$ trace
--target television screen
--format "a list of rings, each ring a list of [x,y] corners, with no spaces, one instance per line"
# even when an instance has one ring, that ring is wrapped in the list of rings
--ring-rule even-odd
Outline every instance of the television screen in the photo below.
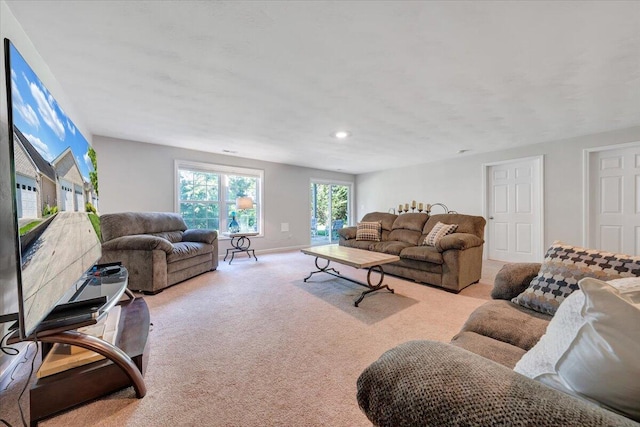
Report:
[[[12,195],[19,233],[19,264],[18,275],[20,332],[23,338],[33,333],[44,318],[77,281],[100,257],[99,221],[96,212],[98,201],[98,187],[96,154],[84,137],[10,41],[5,38],[5,52],[9,126],[9,142],[13,155],[12,173],[14,178]]]

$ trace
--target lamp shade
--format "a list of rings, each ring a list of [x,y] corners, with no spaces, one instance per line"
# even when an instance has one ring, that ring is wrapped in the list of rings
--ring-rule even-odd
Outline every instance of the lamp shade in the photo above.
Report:
[[[252,198],[250,197],[240,197],[236,199],[236,208],[239,209],[252,209],[254,203]]]

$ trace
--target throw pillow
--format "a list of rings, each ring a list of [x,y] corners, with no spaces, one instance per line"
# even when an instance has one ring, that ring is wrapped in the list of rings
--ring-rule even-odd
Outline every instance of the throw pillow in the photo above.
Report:
[[[443,237],[454,232],[458,226],[457,224],[445,224],[438,221],[436,224],[423,241],[423,245],[430,246],[436,246],[436,243]]]
[[[515,366],[515,371],[564,392],[590,400],[640,421],[640,364],[636,361],[640,350],[640,280],[636,279],[635,283],[625,282],[617,289],[610,284],[593,278],[584,278],[579,283],[580,290],[575,292],[566,299],[550,322],[545,333],[540,340]]]
[[[357,224],[356,236],[356,240],[365,241],[380,241],[381,231],[381,224],[380,220],[375,222],[361,222]]]
[[[557,240],[548,250],[538,275],[531,282],[528,288],[518,296],[512,299],[514,303],[539,312],[553,315],[564,300],[574,291],[578,289],[578,281],[586,277],[593,277],[602,280],[607,280],[624,277],[640,276],[640,258],[622,254],[617,254],[567,245]]]

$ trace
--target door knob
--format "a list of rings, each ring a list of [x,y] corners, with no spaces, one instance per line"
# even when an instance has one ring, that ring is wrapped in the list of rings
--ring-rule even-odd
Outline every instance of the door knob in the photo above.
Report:
[[[495,218],[492,216],[490,216],[489,219],[492,220]]]

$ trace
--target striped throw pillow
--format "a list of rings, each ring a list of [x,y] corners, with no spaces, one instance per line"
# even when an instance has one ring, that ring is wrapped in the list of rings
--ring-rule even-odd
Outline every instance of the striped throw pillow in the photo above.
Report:
[[[456,231],[458,224],[446,224],[438,222],[429,233],[425,239],[422,245],[431,246],[435,246],[439,240],[443,237]]]
[[[369,241],[381,241],[381,224],[380,220],[375,222],[361,222],[357,224],[356,240]]]

